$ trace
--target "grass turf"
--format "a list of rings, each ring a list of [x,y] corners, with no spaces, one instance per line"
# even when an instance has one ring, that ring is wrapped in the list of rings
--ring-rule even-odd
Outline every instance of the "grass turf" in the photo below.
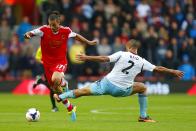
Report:
[[[138,107],[137,96],[133,96],[124,98],[114,98],[109,96],[93,97],[85,97],[73,100],[71,100],[74,104],[78,106],[78,117],[76,122],[72,122],[69,118],[68,114],[63,105],[58,104],[60,111],[55,113],[51,112],[50,102],[48,96],[33,96],[23,95],[19,96],[8,94],[0,94],[0,131],[11,131],[15,130],[20,131],[83,131],[129,131],[134,130],[141,131],[139,130],[152,131],[196,131],[196,97],[179,94],[178,95],[158,96],[149,96],[148,112],[152,118],[158,121],[157,123],[141,123],[137,122],[138,116]],[[32,107],[36,107],[41,113],[40,121],[36,122],[27,122],[25,118],[25,113],[27,109]]]

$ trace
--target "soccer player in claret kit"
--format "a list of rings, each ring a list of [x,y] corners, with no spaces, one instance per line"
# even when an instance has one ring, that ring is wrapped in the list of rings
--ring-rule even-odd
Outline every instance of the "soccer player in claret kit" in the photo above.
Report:
[[[79,54],[77,57],[78,60],[83,61],[107,62],[112,62],[116,64],[114,66],[112,70],[112,71],[103,78],[101,80],[97,81],[86,87],[80,88],[81,89],[70,90],[61,94],[61,95],[54,94],[54,96],[57,101],[61,101],[68,98],[77,98],[81,96],[98,95],[110,95],[116,97],[123,97],[132,95],[138,93],[139,102],[140,108],[140,115],[138,121],[141,122],[155,122],[155,120],[152,120],[147,114],[147,96],[146,92],[147,88],[143,83],[139,82],[134,82],[135,77],[142,71],[150,71],[168,74],[181,78],[183,76],[183,72],[182,72],[178,70],[169,69],[161,66],[156,66],[152,64],[146,60],[137,55],[137,51],[140,45],[140,43],[133,39],[126,43],[126,50],[128,51],[120,51],[113,54],[109,56],[87,56],[83,54]]]
[[[53,11],[49,16],[48,21],[49,25],[45,25],[33,30],[26,33],[25,32],[24,38],[29,39],[34,36],[40,36],[41,38],[41,43],[42,59],[44,70],[47,80],[49,83],[51,89],[58,93],[62,93],[63,92],[63,88],[61,87],[65,87],[66,83],[64,80],[64,72],[66,71],[67,67],[67,60],[66,56],[67,52],[67,44],[68,38],[73,37],[82,43],[85,43],[89,45],[96,45],[97,41],[96,40],[90,41],[86,39],[80,35],[72,31],[69,27],[65,27],[60,25],[60,16],[59,12],[55,11]],[[76,120],[76,106],[73,106],[66,98],[65,100],[61,102],[67,107],[68,112],[70,112],[72,120]]]

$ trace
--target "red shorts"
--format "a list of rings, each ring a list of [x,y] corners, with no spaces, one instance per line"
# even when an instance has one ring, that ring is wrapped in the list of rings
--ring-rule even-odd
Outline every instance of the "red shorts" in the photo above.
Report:
[[[52,78],[53,73],[55,72],[59,72],[62,73],[60,72],[64,73],[65,72],[67,68],[67,64],[58,64],[54,65],[44,65],[44,69],[46,78],[50,86],[54,85],[53,84],[51,80]]]

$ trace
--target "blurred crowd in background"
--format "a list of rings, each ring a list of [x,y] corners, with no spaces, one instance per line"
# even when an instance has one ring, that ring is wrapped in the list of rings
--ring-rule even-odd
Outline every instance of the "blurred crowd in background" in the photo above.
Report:
[[[9,79],[19,79],[23,77],[34,77],[39,74],[42,70],[39,63],[34,58],[35,53],[40,41],[24,40],[23,36],[25,32],[33,29],[47,23],[47,18],[49,13],[54,10],[58,10],[61,14],[62,25],[71,27],[70,28],[75,32],[80,34],[90,40],[95,39],[99,40],[99,44],[95,46],[88,46],[77,42],[70,38],[68,44],[69,49],[68,54],[69,63],[68,74],[75,78],[79,76],[102,76],[111,70],[112,65],[108,63],[101,64],[92,62],[77,62],[74,56],[80,52],[90,55],[109,55],[118,51],[125,50],[124,45],[131,37],[141,42],[141,47],[139,51],[139,55],[156,65],[161,65],[170,68],[179,69],[185,72],[184,80],[191,80],[195,79],[196,59],[196,4],[194,0],[41,0],[33,1],[33,9],[30,15],[26,16],[21,14],[21,7],[2,0],[0,3],[0,80]],[[153,77],[151,73],[147,72],[140,75],[148,78]],[[167,79],[174,79],[170,75]],[[160,77],[155,74],[153,76]],[[22,15],[16,15],[17,13]]]

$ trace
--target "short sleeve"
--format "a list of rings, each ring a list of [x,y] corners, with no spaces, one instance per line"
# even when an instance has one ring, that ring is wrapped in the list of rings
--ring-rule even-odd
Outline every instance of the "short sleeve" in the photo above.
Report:
[[[44,32],[42,30],[43,27],[42,27],[35,29],[31,31],[30,31],[33,35],[42,37],[44,34]]]
[[[72,37],[76,37],[76,33],[75,32],[71,32],[68,37],[71,38]]]
[[[64,27],[64,29],[68,30],[69,34],[72,32],[71,28],[67,27]]]
[[[117,52],[109,56],[108,55],[110,62],[115,62],[119,60],[121,56],[122,52],[123,51],[118,51],[120,52]]]
[[[77,34],[74,32],[68,27],[63,27],[66,31],[67,33],[68,31],[69,36],[68,34],[68,38],[75,37],[76,37]]]
[[[147,71],[151,71],[152,72],[155,68],[156,66],[147,61],[148,60],[143,59],[143,70]]]

